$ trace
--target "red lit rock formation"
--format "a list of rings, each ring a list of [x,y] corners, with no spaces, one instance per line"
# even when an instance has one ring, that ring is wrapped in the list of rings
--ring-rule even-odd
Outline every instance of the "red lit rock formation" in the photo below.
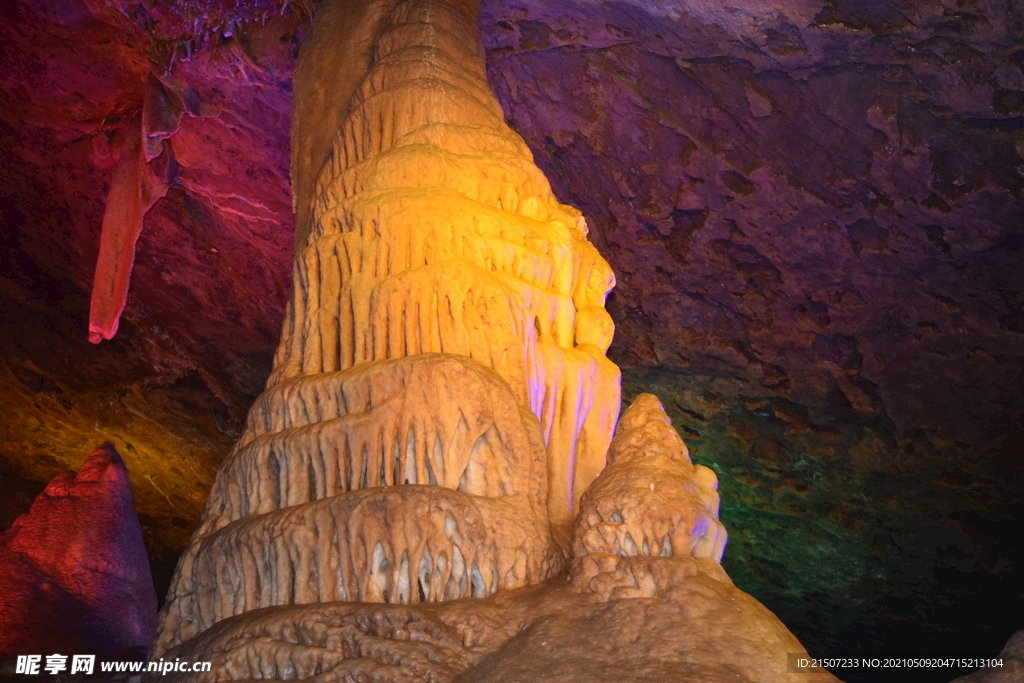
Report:
[[[128,124],[119,162],[106,201],[90,307],[89,340],[94,343],[113,337],[117,330],[121,314],[127,301],[131,273],[134,263],[136,244],[142,229],[144,216],[158,199],[165,195],[169,185],[166,176],[167,159],[162,165],[151,164],[141,120],[137,119]],[[163,166],[164,175],[156,171],[159,166]]]
[[[36,499],[29,511],[17,519],[9,530],[0,535],[0,654],[76,653],[111,653],[130,648],[146,648],[155,631],[157,600],[126,469],[119,455],[108,443],[97,448],[78,471],[59,474]]]

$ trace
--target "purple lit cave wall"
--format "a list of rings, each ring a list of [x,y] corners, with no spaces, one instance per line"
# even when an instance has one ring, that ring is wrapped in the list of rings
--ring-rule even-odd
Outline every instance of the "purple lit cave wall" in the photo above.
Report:
[[[617,329],[608,356],[622,368],[624,403],[647,391],[658,395],[696,462],[711,468],[720,480],[721,519],[730,532],[723,565],[735,583],[774,611],[812,653],[995,653],[1024,623],[1024,151],[1024,5],[1010,0],[621,0],[484,0],[480,22],[490,84],[511,127],[523,136],[561,202],[580,208],[618,283],[606,304]],[[127,468],[157,597],[163,602],[177,558],[198,523],[217,468],[243,429],[246,411],[266,382],[291,286],[294,223],[289,175],[292,78],[314,4],[281,0],[16,0],[0,5],[0,510],[0,531],[6,531],[59,472],[77,469],[98,444],[110,441]],[[141,582],[141,552],[127,539],[107,548],[133,587]],[[845,680],[944,681],[942,675],[916,672]],[[127,492],[118,488],[100,508],[122,510]]]

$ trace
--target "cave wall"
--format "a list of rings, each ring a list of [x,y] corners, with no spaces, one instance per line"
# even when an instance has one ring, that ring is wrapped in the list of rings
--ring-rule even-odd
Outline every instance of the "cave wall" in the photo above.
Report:
[[[748,585],[813,645],[832,652],[859,646],[975,647],[1010,635],[1018,603],[992,604],[992,594],[1019,595],[1021,553],[1015,528],[1020,515],[1022,420],[1022,143],[1021,13],[1002,3],[915,4],[785,3],[730,12],[698,2],[670,9],[623,3],[607,5],[599,20],[584,6],[574,12],[535,4],[520,13],[494,12],[489,21],[490,78],[512,124],[527,139],[562,200],[581,208],[595,227],[595,242],[613,265],[619,282],[608,306],[618,326],[610,355],[623,369],[626,397],[647,390],[661,395],[698,459],[715,468],[723,482],[724,519],[735,532],[725,564],[740,585]]]
[[[3,232],[0,241],[1,336],[0,388],[7,415],[0,427],[0,471],[26,486],[46,482],[60,471],[77,465],[81,453],[108,439],[122,454],[129,469],[159,585],[165,588],[177,556],[196,525],[218,465],[241,430],[246,410],[265,382],[288,291],[292,225],[288,179],[288,141],[291,83],[300,32],[309,20],[299,9],[285,15],[259,7],[174,7],[71,2],[8,4],[3,7],[3,88],[10,106],[4,106],[1,153]],[[186,105],[178,130],[164,144],[163,157],[173,183],[144,218],[126,311],[115,339],[93,346],[84,335],[105,201],[130,122],[142,112],[148,81],[154,76]],[[228,36],[230,23],[246,12],[255,19],[240,37]],[[12,492],[10,519],[18,513]]]
[[[1024,345],[1022,160],[1024,111],[1023,11],[1009,2],[950,0],[940,3],[819,1],[771,3],[569,2],[484,3],[482,23],[490,81],[512,126],[525,138],[561,201],[581,208],[619,283],[608,303],[617,327],[610,355],[623,369],[625,400],[645,391],[659,394],[697,462],[714,468],[721,482],[723,520],[733,532],[724,564],[737,583],[777,612],[811,650],[967,646],[995,651],[1019,624],[1022,555],[1014,533],[1021,521]],[[3,229],[0,238],[0,399],[7,408],[0,432],[1,503],[15,512],[48,480],[102,440],[112,440],[128,466],[158,580],[195,527],[213,476],[267,375],[287,296],[293,232],[287,170],[291,77],[311,8],[265,1],[164,4],[67,0],[3,5],[0,82],[9,104],[0,114]],[[117,337],[94,347],[86,341],[89,299],[105,200],[130,121],[141,112],[151,76],[185,105],[177,130],[161,138],[172,187],[145,217],[127,306]]]

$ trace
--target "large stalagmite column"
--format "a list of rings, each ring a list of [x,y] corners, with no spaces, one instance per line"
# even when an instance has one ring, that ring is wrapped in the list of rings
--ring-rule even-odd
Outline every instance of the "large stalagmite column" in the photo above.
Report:
[[[512,387],[518,399],[540,418],[551,458],[551,510],[560,523],[601,467],[618,407],[618,369],[603,356],[612,339],[612,322],[602,306],[614,280],[610,268],[586,239],[586,224],[578,210],[558,204],[523,140],[504,124],[502,110],[488,88],[476,28],[477,2],[325,2],[297,76],[295,145],[297,175],[312,176],[307,166],[320,169],[312,188],[300,180],[296,195],[302,247],[296,261],[294,294],[270,385],[291,376],[343,369],[371,361],[437,352],[463,354],[498,372]],[[356,52],[369,35],[374,37],[366,60],[369,71],[352,93],[341,87],[344,105],[323,94],[325,71],[338,68],[336,54],[363,65]],[[345,113],[340,125],[323,141],[324,107]]]
[[[487,85],[476,30],[476,0],[324,0],[303,49],[296,81],[293,170],[298,224],[293,289],[272,376],[249,416],[247,430],[222,466],[200,527],[181,559],[161,621],[155,655],[232,615],[265,606],[347,600],[405,603],[487,595],[497,590],[539,581],[563,567],[563,549],[579,497],[603,466],[620,401],[618,369],[603,355],[612,338],[612,323],[603,306],[614,277],[588,239],[580,212],[558,203],[522,140],[507,125]]]

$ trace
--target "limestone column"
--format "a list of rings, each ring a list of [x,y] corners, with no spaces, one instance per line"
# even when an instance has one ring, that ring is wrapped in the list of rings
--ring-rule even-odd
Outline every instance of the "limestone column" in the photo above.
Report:
[[[155,655],[228,617],[264,606],[346,600],[404,603],[490,595],[497,590],[537,582],[561,569],[568,535],[579,496],[602,469],[620,403],[618,370],[604,355],[613,333],[603,302],[614,281],[610,268],[586,239],[587,226],[578,210],[559,204],[523,141],[504,122],[502,111],[488,88],[476,26],[477,0],[324,0],[301,54],[296,80],[293,159],[297,228],[293,289],[271,378],[249,415],[247,429],[221,468],[201,524],[179,564],[160,626]]]
[[[615,280],[610,268],[586,239],[587,225],[578,210],[558,203],[522,139],[504,123],[503,112],[487,86],[476,26],[477,1],[324,2],[302,54],[296,80],[296,115],[293,138],[300,251],[296,260],[294,293],[270,385],[285,377],[346,368],[364,362],[430,352],[463,354],[497,371],[542,422],[551,462],[551,511],[558,523],[567,523],[580,494],[601,469],[619,406],[619,371],[605,356],[614,329],[603,303]],[[366,66],[367,75],[349,92],[352,79],[338,64]],[[324,82],[333,78],[341,94],[324,92]],[[326,138],[322,129],[337,118],[341,125]]]

